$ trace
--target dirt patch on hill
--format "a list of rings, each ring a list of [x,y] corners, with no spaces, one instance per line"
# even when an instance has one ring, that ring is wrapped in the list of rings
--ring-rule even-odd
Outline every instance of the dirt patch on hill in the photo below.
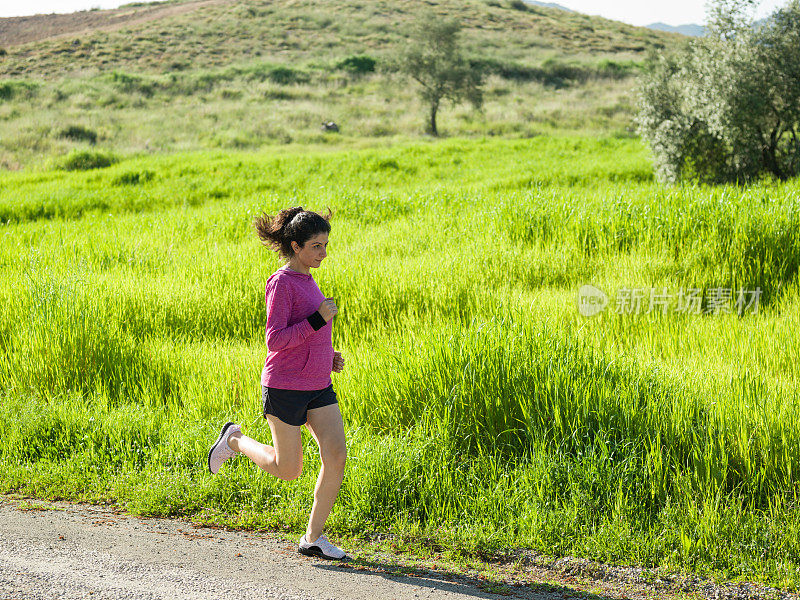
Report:
[[[100,31],[106,31],[190,12],[202,7],[228,3],[233,0],[191,0],[187,2],[137,6],[124,6],[117,9],[87,11],[65,14],[38,15],[22,17],[0,18],[0,49],[45,40]]]

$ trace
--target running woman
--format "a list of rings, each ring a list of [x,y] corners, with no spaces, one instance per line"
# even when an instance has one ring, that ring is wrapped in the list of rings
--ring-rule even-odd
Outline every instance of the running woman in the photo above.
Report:
[[[264,471],[284,480],[295,480],[302,472],[303,451],[301,441],[301,428],[304,424],[318,443],[322,465],[315,487],[313,504],[305,534],[300,538],[298,551],[303,554],[338,560],[346,557],[346,553],[328,541],[322,531],[342,484],[346,457],[346,447],[343,423],[331,379],[331,372],[342,372],[345,359],[332,347],[332,319],[338,313],[334,299],[324,297],[309,271],[318,267],[326,257],[331,212],[325,216],[293,206],[273,216],[265,214],[255,219],[253,224],[262,243],[280,253],[286,263],[267,279],[265,296],[267,316],[266,329],[267,358],[261,375],[263,415],[269,422],[273,446],[263,444],[242,434],[239,425],[230,422],[225,424],[208,454],[208,468],[215,475],[223,462],[241,452]]]

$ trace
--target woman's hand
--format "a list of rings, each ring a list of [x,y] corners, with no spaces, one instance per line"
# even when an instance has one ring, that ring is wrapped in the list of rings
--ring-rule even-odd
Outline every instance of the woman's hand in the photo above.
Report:
[[[338,309],[333,298],[326,298],[321,304],[318,311],[323,318],[328,322],[338,313]]]
[[[341,353],[337,351],[334,351],[332,370],[337,373],[343,370],[344,363],[344,359]]]

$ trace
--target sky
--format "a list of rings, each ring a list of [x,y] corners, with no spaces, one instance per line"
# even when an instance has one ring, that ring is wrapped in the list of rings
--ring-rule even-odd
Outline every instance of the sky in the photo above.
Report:
[[[659,2],[636,0],[548,0],[577,11],[626,22],[635,25],[645,25],[655,22],[662,22],[672,25],[705,23],[705,0],[671,0],[667,2]],[[114,8],[133,0],[0,0],[0,17],[6,17],[58,12],[64,13],[95,8]],[[785,4],[787,0],[761,0],[757,14],[759,18],[771,13],[776,8]]]
[[[656,22],[661,22],[674,26],[686,24],[706,24],[706,0],[670,0],[666,2],[659,2],[636,0],[546,0],[586,14],[597,15],[635,25],[646,25]],[[756,14],[757,18],[762,18],[772,13],[778,8],[787,4],[787,0],[760,0]]]

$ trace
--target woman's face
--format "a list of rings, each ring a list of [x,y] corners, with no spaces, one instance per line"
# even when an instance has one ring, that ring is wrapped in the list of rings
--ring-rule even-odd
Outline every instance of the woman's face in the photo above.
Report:
[[[295,257],[300,263],[309,268],[314,268],[319,267],[322,261],[327,255],[326,249],[328,242],[328,233],[320,233],[307,240],[304,246],[298,250],[299,245],[294,241],[292,245],[295,252]]]

